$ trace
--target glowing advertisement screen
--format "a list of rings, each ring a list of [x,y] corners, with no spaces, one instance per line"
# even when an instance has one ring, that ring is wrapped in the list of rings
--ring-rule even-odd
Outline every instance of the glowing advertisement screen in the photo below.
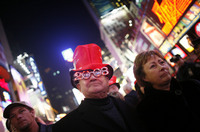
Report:
[[[200,6],[198,2],[195,2],[186,13],[178,23],[171,33],[170,34],[168,38],[168,41],[173,44],[177,43],[180,38],[189,30],[191,30],[192,26],[199,20],[200,12]]]
[[[189,40],[188,41],[189,37],[187,34],[181,38],[179,42],[188,52],[192,52],[194,49],[191,45],[190,43],[192,42]]]
[[[169,51],[164,57],[167,62],[173,67],[175,66],[175,63],[170,62],[170,60],[173,56]]]
[[[172,54],[174,55],[178,54],[183,58],[184,58],[188,55],[177,45],[175,45],[175,46],[171,51]]]
[[[148,9],[147,11],[147,15],[152,18],[155,22],[165,35],[167,35],[171,32],[173,28],[177,23],[181,17],[187,9],[192,2],[192,0],[150,0],[149,3]]]
[[[164,41],[165,37],[160,31],[158,31],[156,27],[152,24],[151,23],[147,18],[146,21],[145,19],[142,25],[141,30],[141,31],[146,38],[151,42],[153,42],[151,43],[155,45],[154,46],[158,48],[162,43]]]

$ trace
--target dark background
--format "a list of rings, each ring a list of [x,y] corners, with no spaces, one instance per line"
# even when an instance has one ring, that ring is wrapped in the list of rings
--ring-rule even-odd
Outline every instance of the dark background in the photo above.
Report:
[[[100,38],[100,34],[97,26],[94,22],[82,1],[68,0],[21,0],[11,1],[3,0],[0,4],[1,11],[0,16],[6,33],[14,58],[21,53],[26,52],[29,54],[33,54],[39,67],[43,70],[49,66],[54,67],[58,67],[60,59],[63,59],[61,55],[61,51],[68,48],[72,48],[74,50],[77,45],[92,43],[96,43],[101,46],[103,43]]]
[[[73,88],[71,84],[69,74],[69,70],[72,66],[72,63],[65,62],[62,56],[61,52],[66,49],[69,48],[75,49],[77,45],[81,45],[85,44],[94,43],[98,44],[100,47],[105,46],[101,40],[99,30],[95,22],[90,15],[83,2],[74,0],[0,0],[0,18],[1,18],[14,59],[20,54],[26,52],[33,55],[40,72],[43,81],[52,105],[59,113],[63,111],[63,106],[69,107],[70,109],[68,112],[76,108],[76,104],[74,102],[74,98],[73,94],[71,90]],[[58,71],[61,73],[53,77],[53,73],[54,73]]]

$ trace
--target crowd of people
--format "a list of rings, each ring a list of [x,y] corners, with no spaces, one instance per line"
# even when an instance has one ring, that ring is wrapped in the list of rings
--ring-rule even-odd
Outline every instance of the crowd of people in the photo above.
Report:
[[[9,131],[24,132],[65,132],[63,131],[74,132],[84,131],[91,132],[146,132],[150,131],[159,132],[195,132],[200,131],[199,125],[200,121],[200,109],[198,105],[200,101],[200,83],[198,79],[193,78],[189,78],[182,80],[172,76],[169,70],[169,65],[158,51],[153,50],[140,53],[136,56],[134,63],[133,73],[136,79],[135,84],[136,91],[134,90],[127,84],[125,89],[129,89],[125,97],[119,93],[120,84],[115,81],[117,77],[113,75],[113,68],[108,64],[103,64],[102,61],[101,48],[95,44],[78,45],[74,51],[73,62],[75,67],[76,68],[70,71],[71,83],[76,88],[85,96],[85,98],[78,107],[54,124],[48,125],[37,119],[35,115],[34,109],[24,102],[14,102],[6,107],[3,114],[7,121],[6,125]]]

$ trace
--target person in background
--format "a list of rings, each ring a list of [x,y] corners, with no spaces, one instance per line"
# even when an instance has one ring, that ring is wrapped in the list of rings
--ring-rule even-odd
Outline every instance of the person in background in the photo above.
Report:
[[[133,89],[131,85],[132,84],[127,83],[129,84],[124,85],[123,89],[126,95],[130,93]]]
[[[23,101],[17,101],[19,102],[14,102],[7,106],[4,111],[3,114],[4,118],[7,118],[8,122],[8,127],[10,126],[11,129],[9,130],[13,131],[14,130],[18,132],[51,132],[51,125],[47,126],[36,121],[35,116],[35,111],[27,102]]]
[[[124,97],[126,103],[130,105],[129,106],[133,107],[134,108],[135,108],[138,102],[138,96],[136,91],[134,90],[133,89],[131,85],[132,84],[127,83],[129,84],[124,85],[123,89],[126,94]]]
[[[117,77],[113,75],[111,79],[109,81],[109,86],[108,95],[118,98],[122,99],[123,101],[124,99],[123,95],[119,92],[120,86],[120,84],[116,82],[117,78]]]
[[[173,56],[170,60],[170,61],[175,63],[177,67],[176,74],[176,79],[180,81],[183,81],[189,79],[196,79],[200,81],[200,63],[196,62],[185,62],[178,53],[177,55]]]
[[[108,95],[109,84],[109,80],[113,74],[113,68],[108,64],[103,64],[102,61],[101,49],[98,45],[91,43],[93,44],[80,45],[76,47],[73,57],[73,61],[75,69],[70,71],[71,81],[72,85],[76,88],[81,92],[82,92],[85,97],[84,99],[78,107],[78,108],[74,110],[53,125],[53,132],[62,132],[66,131],[71,132],[78,132],[82,131],[93,132],[132,132],[143,131],[136,117],[134,110],[130,107],[122,100]]]
[[[193,132],[200,131],[199,122],[200,124],[200,110],[199,106],[200,98],[200,83],[195,80],[190,80],[179,82],[171,76],[169,70],[169,66],[162,55],[157,51],[152,50],[150,51],[146,51],[141,53],[136,56],[134,63],[134,67],[133,71],[138,84],[144,88],[144,96],[141,100],[137,106],[137,110],[141,118],[144,122],[148,130],[156,132]]]

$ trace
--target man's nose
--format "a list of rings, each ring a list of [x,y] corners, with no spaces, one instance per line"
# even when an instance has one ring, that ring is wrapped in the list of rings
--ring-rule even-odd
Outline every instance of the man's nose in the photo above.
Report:
[[[159,65],[159,70],[161,71],[165,69],[165,66],[163,65]]]
[[[16,117],[17,119],[22,117],[22,114],[18,113],[17,115],[16,113]]]
[[[92,75],[91,73],[90,78],[91,79],[96,79],[96,78],[93,73]]]

